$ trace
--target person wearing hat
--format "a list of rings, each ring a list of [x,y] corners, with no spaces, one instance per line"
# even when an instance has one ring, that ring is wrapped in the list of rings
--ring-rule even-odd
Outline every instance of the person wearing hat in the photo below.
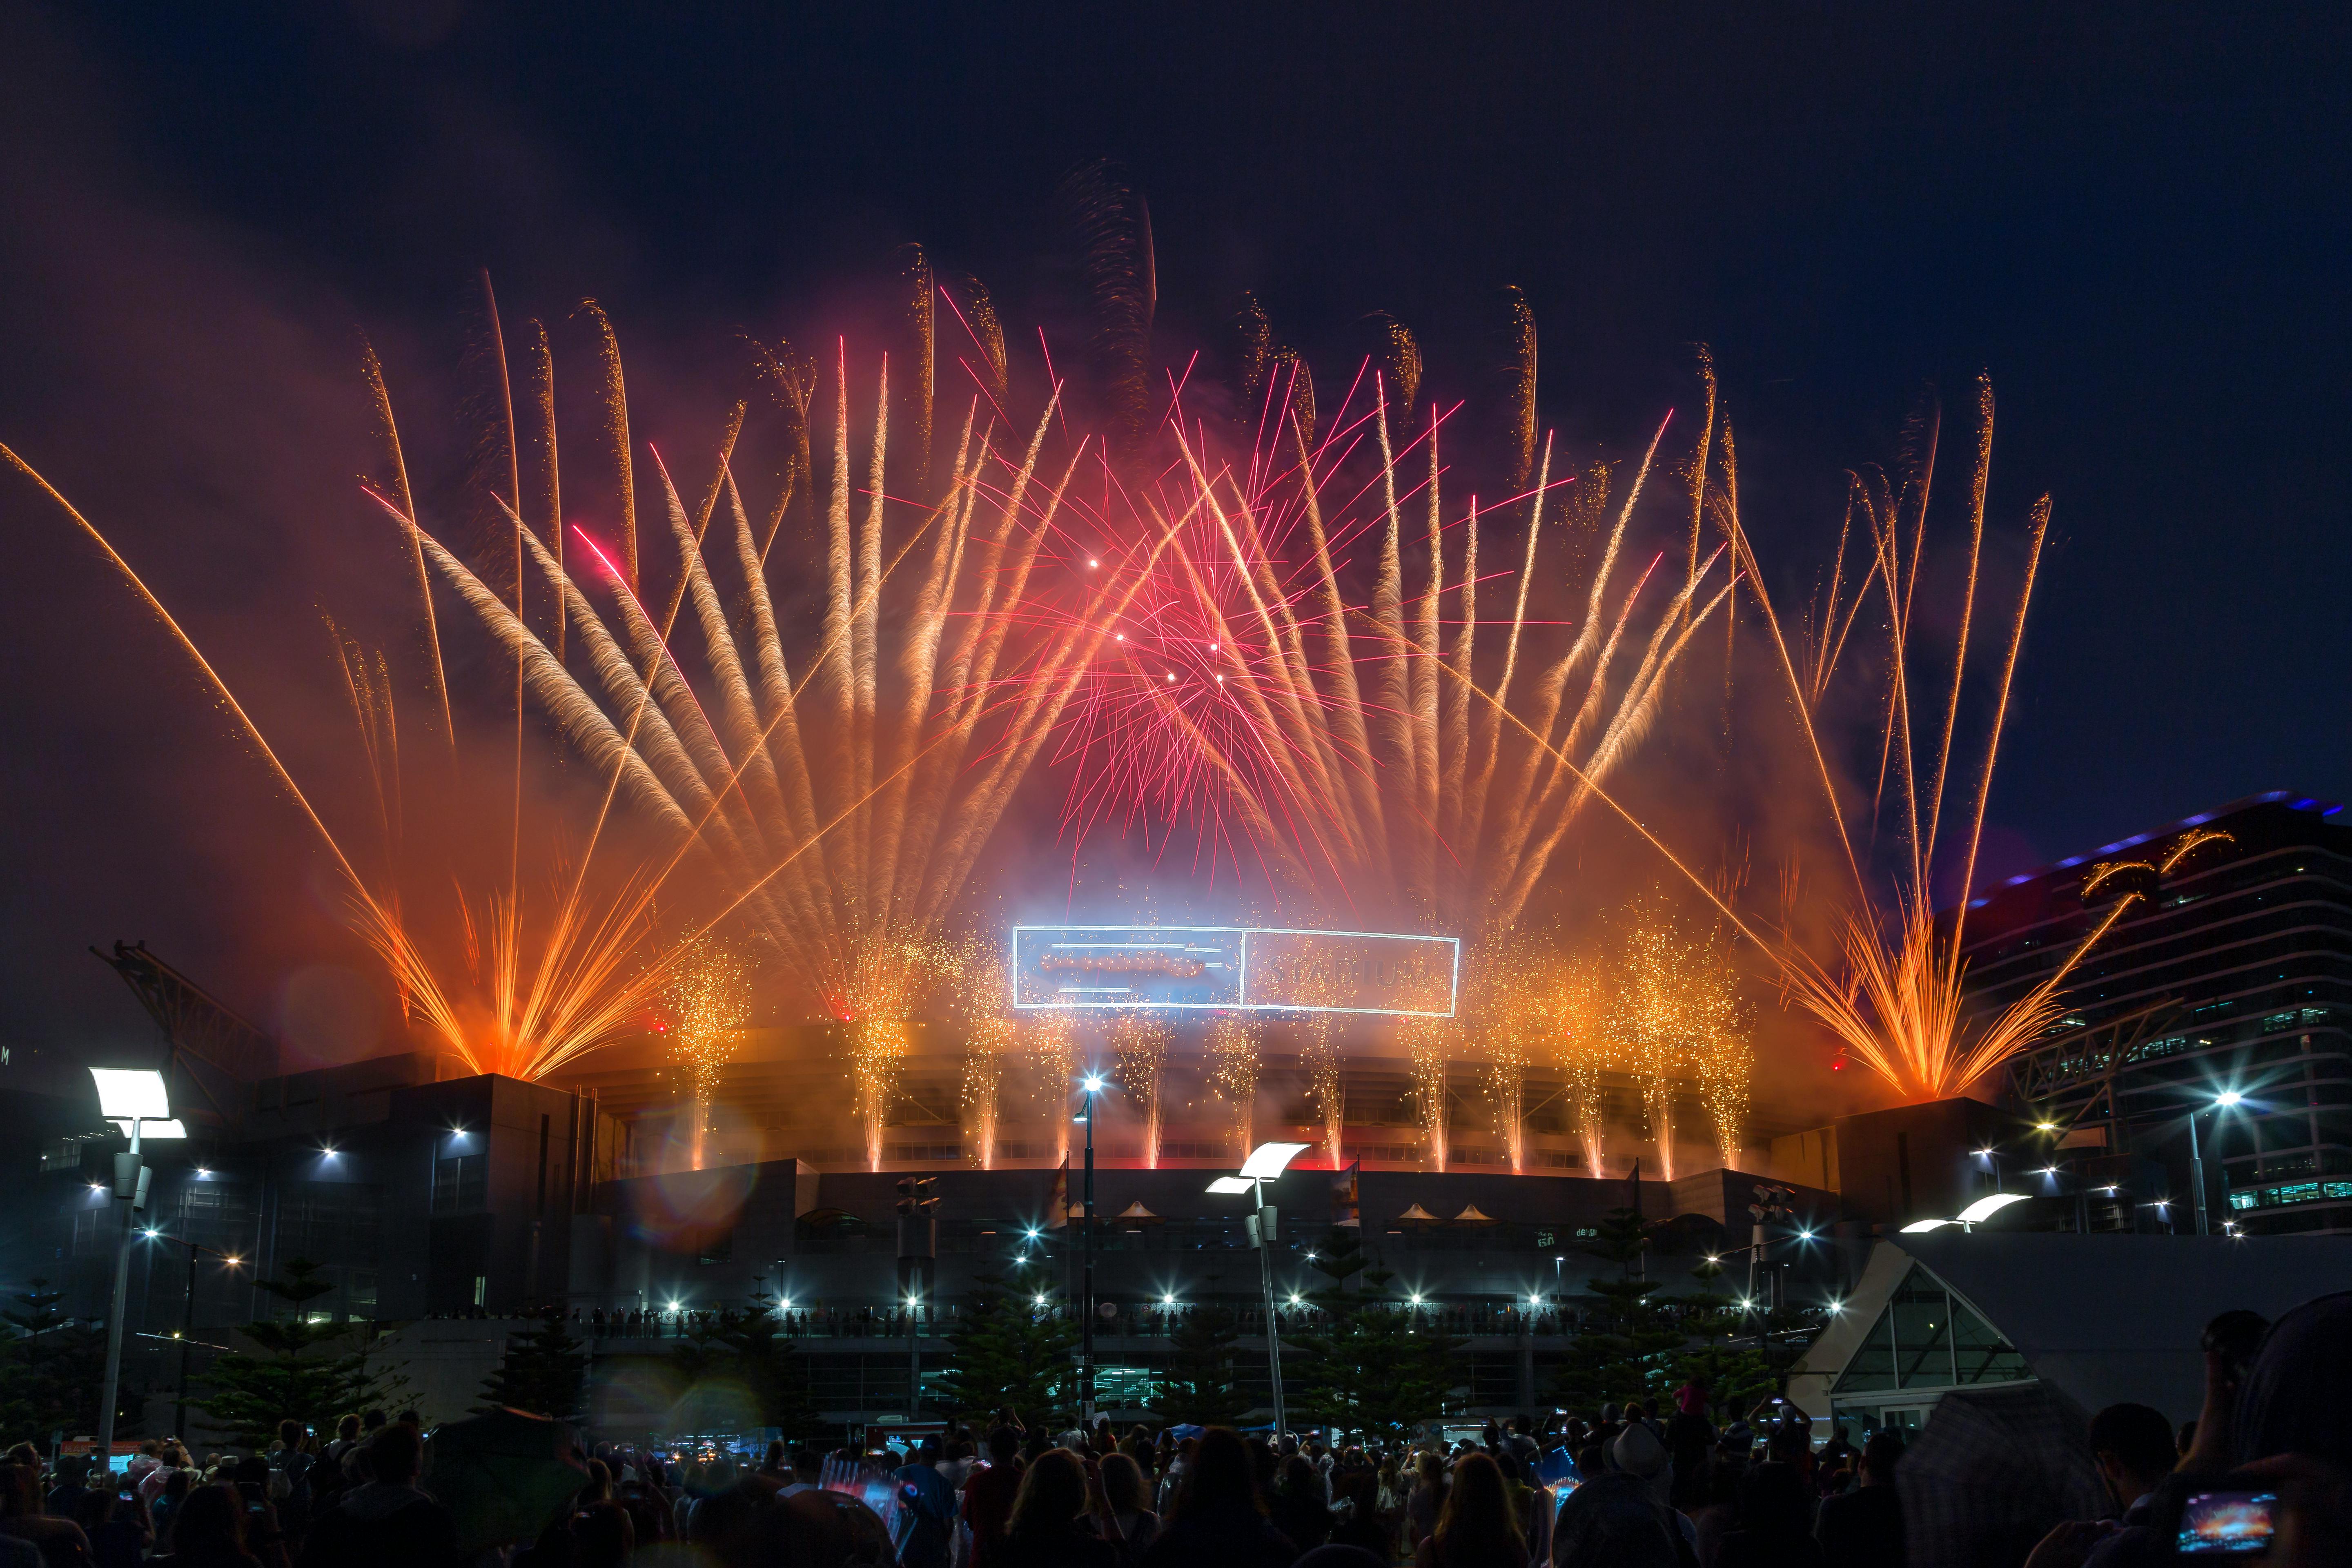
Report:
[[[1556,1568],[1696,1568],[1696,1539],[1687,1521],[1667,1505],[1673,1473],[1666,1449],[1654,1432],[1640,1421],[1627,1424],[1605,1451],[1608,1464],[1601,1474],[1588,1478],[1562,1504],[1554,1528],[1551,1560]]]

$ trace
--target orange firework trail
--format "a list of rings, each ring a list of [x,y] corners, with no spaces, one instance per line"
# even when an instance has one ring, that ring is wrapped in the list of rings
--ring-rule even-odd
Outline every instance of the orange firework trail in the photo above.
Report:
[[[2130,900],[2119,903],[2046,981],[2011,1005],[1983,1015],[1964,1006],[1964,931],[1984,816],[2049,517],[2049,498],[2036,501],[2030,519],[2027,552],[1979,760],[1964,784],[1963,826],[1947,838],[1943,807],[1958,772],[1954,754],[1972,629],[1977,619],[1993,420],[1991,385],[1979,379],[1964,585],[1948,683],[1914,679],[1915,607],[1924,558],[1937,422],[1932,414],[1919,433],[1918,457],[1898,482],[1855,480],[1831,585],[1807,618],[1808,637],[1792,637],[1764,587],[1738,511],[1730,430],[1723,432],[1724,484],[1712,503],[1765,619],[1853,883],[1856,906],[1842,921],[1843,969],[1833,972],[1789,941],[1774,948],[1785,991],[1856,1058],[1909,1100],[1955,1096],[2030,1042],[2060,1016],[2060,989],[2082,956],[2110,930]],[[1856,824],[1833,782],[1816,717],[1857,643],[1852,635],[1866,595],[1883,613],[1880,710],[1885,716],[1869,824]],[[1884,897],[1856,843],[1890,816],[1895,845]],[[1957,859],[1961,902],[1948,921],[1934,915],[1931,892],[1937,868]],[[1845,556],[1857,516],[1864,526],[1865,563],[1845,600]]]
[[[653,901],[667,872],[631,872],[610,895],[591,887],[587,857],[556,898],[551,918],[533,927],[519,884],[477,899],[457,895],[468,957],[463,973],[436,962],[407,917],[394,873],[370,879],[362,870],[222,676],[131,566],[89,521],[15,452],[0,446],[0,457],[30,480],[99,546],[189,657],[327,848],[345,887],[357,931],[387,964],[404,1011],[474,1070],[533,1079],[629,1028],[666,976],[679,948],[640,962],[637,951],[651,934]],[[389,862],[395,864],[403,821],[396,715],[386,663],[337,635],[338,653],[372,777]]]

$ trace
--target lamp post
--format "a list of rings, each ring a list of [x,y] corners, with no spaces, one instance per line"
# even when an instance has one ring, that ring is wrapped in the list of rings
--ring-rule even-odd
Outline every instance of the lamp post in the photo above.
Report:
[[[167,1092],[162,1073],[152,1069],[89,1068],[98,1091],[101,1115],[123,1127],[131,1142],[127,1153],[115,1155],[112,1201],[121,1204],[103,1378],[99,1437],[100,1463],[110,1464],[127,1305],[128,1272],[133,1212],[143,1208],[150,1173],[141,1163],[142,1133],[146,1122],[155,1122],[154,1137],[184,1137],[184,1132],[170,1116]]]
[[[2198,1138],[2197,1117],[2203,1110],[2225,1110],[2240,1104],[2243,1098],[2238,1090],[2231,1089],[2218,1093],[2209,1107],[2192,1108],[2188,1116],[2194,1204],[2195,1235],[2205,1236],[2210,1234],[2208,1209],[2207,1174]]]
[[[1081,1081],[1085,1098],[1085,1114],[1079,1118],[1086,1127],[1083,1176],[1080,1411],[1082,1426],[1091,1431],[1094,1416],[1096,1367],[1094,1345],[1095,1190],[1095,1099],[1105,1084],[1100,1076],[1090,1073]]]
[[[1259,1144],[1244,1163],[1238,1176],[1217,1178],[1206,1190],[1213,1194],[1228,1195],[1252,1193],[1255,1210],[1245,1218],[1251,1246],[1258,1251],[1266,1315],[1266,1332],[1272,1401],[1274,1411],[1274,1440],[1277,1447],[1287,1425],[1280,1365],[1280,1343],[1276,1294],[1271,1265],[1271,1247],[1277,1233],[1277,1212],[1265,1202],[1264,1183],[1278,1176],[1296,1157],[1309,1146],[1304,1143],[1267,1142]]]
[[[189,1248],[187,1287],[181,1339],[178,1385],[175,1402],[174,1436],[185,1443],[185,1416],[189,1374],[189,1351],[194,1331],[194,1311],[198,1279],[199,1255],[209,1254],[221,1259],[224,1264],[233,1268],[241,1265],[241,1258],[150,1227],[142,1233],[149,1241],[173,1242]]]

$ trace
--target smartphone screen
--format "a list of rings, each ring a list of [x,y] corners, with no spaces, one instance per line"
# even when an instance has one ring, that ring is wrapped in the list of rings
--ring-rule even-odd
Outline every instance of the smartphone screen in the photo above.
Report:
[[[2185,1506],[2176,1548],[2180,1554],[2261,1554],[2268,1549],[2274,1532],[2275,1493],[2231,1491],[2191,1494]]]

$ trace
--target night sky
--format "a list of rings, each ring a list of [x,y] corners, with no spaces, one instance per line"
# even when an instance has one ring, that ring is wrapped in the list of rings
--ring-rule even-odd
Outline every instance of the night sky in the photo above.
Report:
[[[1845,468],[1886,458],[1924,384],[1956,400],[1981,367],[2000,394],[1992,517],[2012,540],[2034,495],[2054,494],[2054,531],[1992,809],[1989,873],[2017,871],[2261,790],[2351,791],[2347,520],[2347,14],[2343,7],[1526,7],[1382,5],[1119,7],[532,7],[381,1],[307,6],[0,6],[0,435],[87,508],[266,711],[301,713],[320,610],[366,595],[353,477],[367,462],[352,332],[364,327],[420,408],[440,400],[481,268],[513,310],[558,315],[593,294],[639,356],[650,424],[737,326],[811,340],[848,321],[900,241],[988,280],[1015,342],[1068,319],[1049,205],[1055,180],[1082,159],[1117,157],[1151,204],[1164,354],[1204,344],[1245,287],[1311,360],[1336,364],[1366,311],[1389,310],[1419,333],[1437,390],[1471,396],[1503,285],[1525,288],[1542,330],[1542,420],[1569,438],[1622,447],[1690,394],[1688,344],[1714,346],[1759,532],[1820,548]],[[0,574],[0,1031],[20,1083],[145,1024],[83,945],[141,935],[268,1024],[305,965],[350,961],[311,856],[175,658],[88,546],[13,481],[0,500],[10,567]]]

